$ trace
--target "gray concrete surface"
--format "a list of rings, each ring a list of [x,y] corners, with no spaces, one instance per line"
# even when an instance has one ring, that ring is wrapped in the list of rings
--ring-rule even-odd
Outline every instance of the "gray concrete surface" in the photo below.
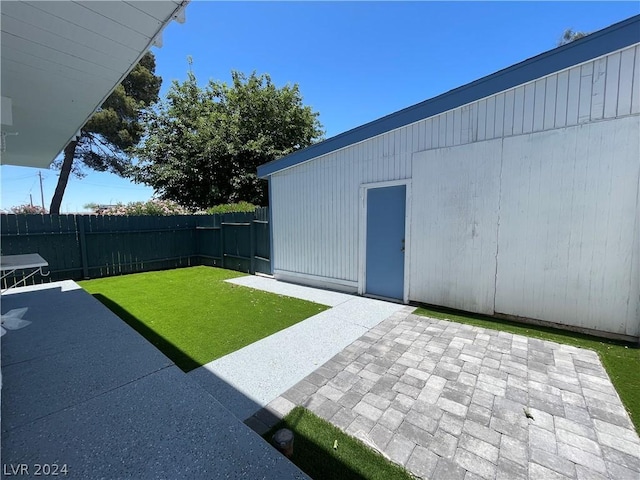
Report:
[[[37,465],[67,465],[68,473],[65,478],[89,479],[226,478],[276,479],[287,478],[308,478],[291,463],[279,454],[142,337],[73,282],[58,282],[35,288],[24,287],[1,296],[3,313],[16,308],[29,307],[23,318],[33,323],[21,329],[8,331],[2,338],[2,422],[2,460],[4,477],[20,471],[20,478],[35,478]]]
[[[328,305],[332,308],[192,371],[188,375],[200,384],[239,418],[246,419],[312,372],[384,319],[399,311],[411,311],[412,307],[281,282],[269,278],[253,276],[229,280],[233,283]]]
[[[355,298],[351,295],[343,293],[315,288],[289,283],[276,281],[274,278],[258,275],[254,276],[250,275],[227,280],[227,282],[269,292],[310,301],[324,305],[333,307]]]
[[[267,427],[297,405],[303,405],[340,428],[364,441],[417,476],[424,479],[551,480],[589,479],[640,480],[640,439],[596,353],[592,351],[516,335],[398,312],[372,329],[271,403],[247,422],[258,430]]]

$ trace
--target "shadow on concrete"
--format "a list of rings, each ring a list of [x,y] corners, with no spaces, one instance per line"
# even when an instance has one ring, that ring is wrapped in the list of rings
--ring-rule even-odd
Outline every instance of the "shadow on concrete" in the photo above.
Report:
[[[33,322],[25,328],[10,331],[2,337],[2,420],[2,464],[10,472],[20,468],[22,478],[36,477],[35,464],[66,465],[66,478],[131,478],[140,479],[171,478],[243,478],[300,479],[308,477],[267,443],[150,343],[89,294],[71,281],[54,283],[34,290],[29,287],[2,296],[2,312],[27,307],[26,319]],[[155,340],[185,361],[183,352],[156,336]]]
[[[155,331],[121,305],[102,294],[92,294],[96,299],[148,341],[186,373],[189,373],[188,377],[212,395],[239,419],[245,421],[261,409],[263,406],[214,373],[204,368],[197,368],[203,365],[165,337]]]
[[[149,327],[123,307],[116,302],[101,294],[97,293],[92,295],[112,312],[126,323],[175,363],[175,364],[186,373],[202,365],[195,360],[187,353]]]
[[[290,460],[317,480],[362,480],[366,478],[331,454],[333,439],[327,438],[325,444],[321,444],[303,433],[296,430],[294,455]],[[209,370],[202,368],[188,376],[210,393],[241,420],[246,421],[255,415],[269,425],[280,421],[259,404],[229,383]],[[198,368],[202,365],[166,338],[160,335],[116,302],[101,294],[93,294],[94,297],[170,359],[186,373]],[[294,413],[287,420],[287,427],[295,429],[301,415]],[[258,427],[256,434],[261,434],[266,442],[271,443],[271,436],[277,430],[273,428],[265,433]]]

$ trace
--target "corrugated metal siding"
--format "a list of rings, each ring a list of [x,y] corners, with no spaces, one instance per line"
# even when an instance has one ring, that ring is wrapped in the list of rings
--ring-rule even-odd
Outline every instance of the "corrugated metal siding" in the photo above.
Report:
[[[626,49],[554,74],[350,146],[276,173],[271,177],[274,230],[274,271],[296,273],[350,282],[358,282],[358,221],[360,213],[358,191],[360,184],[412,178],[412,157],[416,152],[469,145],[469,156],[477,152],[470,144],[511,137],[513,142],[526,141],[531,133],[548,132],[640,113],[640,45],[635,45]],[[413,207],[412,222],[429,217],[428,204],[433,198],[421,189],[437,186],[441,180],[434,171],[419,172],[420,180],[413,174],[413,196],[422,199]],[[421,295],[438,282],[418,277],[422,249],[414,246],[412,257],[411,300],[428,301]],[[489,311],[486,285],[473,292],[460,293],[452,306],[468,310]],[[410,241],[419,243],[425,233],[418,228]],[[462,266],[459,271],[452,272],[453,277],[462,279],[466,272]],[[448,153],[434,154],[444,161]],[[483,275],[489,263],[483,259]],[[472,304],[464,305],[465,297]],[[487,147],[478,147],[478,153]]]
[[[637,287],[638,269],[636,246],[638,179],[640,175],[640,117],[635,116],[613,122],[601,122],[504,140],[497,264],[495,312],[551,321],[635,336],[640,335],[638,318],[639,300]]]

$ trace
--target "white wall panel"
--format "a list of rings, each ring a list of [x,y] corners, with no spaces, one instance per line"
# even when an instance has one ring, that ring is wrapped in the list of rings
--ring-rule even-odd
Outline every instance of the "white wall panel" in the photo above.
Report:
[[[534,110],[533,127],[533,131],[539,131],[543,130],[543,125],[545,112],[546,94],[546,81],[544,78],[535,82],[535,95]],[[551,96],[555,96],[555,92],[553,92]]]
[[[580,101],[580,95],[582,75],[582,68],[578,66],[569,70],[567,104],[567,109],[566,124],[557,126],[559,127],[578,124]]]
[[[628,117],[614,122],[601,122],[504,140],[496,295],[495,308],[496,312],[550,321],[629,335],[640,335],[638,313],[638,291],[632,287],[639,267],[632,261],[637,240],[634,231],[637,215],[638,179],[640,175],[640,117]]]
[[[496,118],[497,100],[496,96],[492,96],[486,99],[487,108],[486,115],[486,119],[485,136],[482,140],[487,139],[494,138],[494,133],[496,129]]]
[[[633,74],[632,102],[631,109],[631,114],[640,113],[640,45],[635,47],[635,58]]]
[[[606,81],[605,85],[604,104],[604,118],[612,118],[617,116],[617,111],[620,65],[621,59],[620,52],[607,57]]]
[[[554,127],[561,128],[565,126],[567,121],[568,97],[569,71],[564,71],[557,75],[555,108]],[[545,123],[545,130],[549,126]]]
[[[592,90],[591,91],[591,120],[594,121],[602,119],[604,114],[604,110],[605,90],[607,78],[607,58],[603,58],[593,62]]]
[[[450,147],[418,153],[413,156],[413,183],[412,196],[410,289],[409,297],[422,302],[478,312],[492,314],[494,300],[500,171],[501,139],[455,147]]]
[[[440,121],[442,116],[440,115],[435,117],[428,119],[427,135],[430,127],[431,133],[431,143],[430,148],[437,148],[439,133],[439,127]],[[422,150],[417,150],[420,151]]]
[[[432,135],[427,126],[433,120],[429,119],[428,120],[424,120],[418,123],[419,127],[417,135],[418,145],[418,150],[422,150],[430,148]],[[415,146],[415,141],[416,137],[414,134],[414,142],[409,147],[409,153]]]
[[[522,134],[524,129],[525,117],[525,86],[521,86],[516,88],[514,92],[513,117],[512,120],[512,131],[513,135]]]
[[[474,134],[474,138],[472,138],[472,141],[483,141],[486,137],[487,110],[487,100],[483,98],[478,104],[478,112],[476,125]]]
[[[456,145],[470,143],[471,139],[469,133],[471,121],[471,106],[465,106],[460,109],[460,126],[455,130],[460,132]]]
[[[627,49],[621,53],[620,73],[618,91],[618,108],[617,115],[620,116],[629,115],[631,112],[632,92],[633,78],[633,72],[635,60],[635,49]]]
[[[446,113],[446,124],[441,123],[440,130],[440,142],[437,147],[439,148],[447,146],[453,146],[454,144],[455,115],[456,111],[458,111],[458,117],[459,115],[459,109],[454,110]]]
[[[509,136],[514,133],[513,128],[514,105],[515,91],[514,89],[504,92],[504,114],[502,118],[503,120],[502,136]],[[496,131],[496,135],[498,134]]]
[[[499,138],[506,134],[505,133],[504,127],[506,120],[506,111],[505,102],[506,94],[502,93],[495,96],[496,101],[495,112],[495,125],[494,138]],[[491,138],[489,135],[487,139]]]
[[[594,98],[592,97],[594,78],[594,67],[593,63],[588,63],[581,66],[579,100],[578,115],[578,123],[585,123],[591,121],[591,109]]]
[[[524,105],[522,115],[523,115],[522,130],[518,133],[529,133],[533,131],[534,119],[534,114],[536,99],[536,83],[529,83],[524,88],[524,98],[523,103]],[[537,100],[539,103],[540,97],[538,94]],[[518,96],[518,92],[516,92],[516,99]]]
[[[542,99],[544,110],[542,125],[536,131],[553,129],[555,125],[555,114],[557,99],[557,91],[558,75],[554,75],[546,78],[545,93],[544,99]],[[565,110],[566,108],[566,102],[565,104]]]
[[[593,81],[591,97],[591,121],[602,119],[604,114],[604,104],[607,70],[607,57],[604,57],[593,62],[593,76],[592,81]]]

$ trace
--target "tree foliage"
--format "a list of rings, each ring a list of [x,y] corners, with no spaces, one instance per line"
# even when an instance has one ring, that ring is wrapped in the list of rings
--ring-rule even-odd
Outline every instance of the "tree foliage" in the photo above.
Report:
[[[584,37],[590,33],[581,31],[576,31],[571,28],[567,28],[564,32],[561,38],[558,43],[558,46],[561,46],[567,44]]]
[[[121,176],[125,175],[131,163],[131,149],[139,143],[144,130],[141,121],[142,111],[157,101],[162,79],[155,75],[155,56],[148,51],[124,80],[117,87],[81,129],[79,135],[66,146],[62,157],[55,160],[51,167],[62,170],[60,175],[50,208],[51,213],[58,214],[70,172],[81,177],[85,168],[100,171],[107,171]]]
[[[10,208],[10,213],[15,214],[48,214],[47,210],[40,206],[28,204],[24,204],[22,205],[14,206]]]
[[[147,114],[144,140],[136,152],[140,162],[130,170],[134,181],[152,186],[161,198],[173,200],[189,208],[207,208],[217,204],[246,201],[259,205],[267,204],[266,183],[257,178],[256,169],[260,165],[308,146],[320,138],[323,133],[315,112],[308,106],[304,106],[298,85],[276,88],[268,74],[258,75],[254,72],[249,76],[233,71],[231,85],[211,80],[204,88],[200,87],[194,74],[189,71],[187,80],[181,83],[174,81],[166,97],[154,111]]]
[[[177,203],[169,201],[153,199],[148,201],[130,202],[126,204],[120,203],[100,211],[99,214],[106,215],[135,216],[140,216],[144,215],[157,216],[187,215],[192,213]]]
[[[248,213],[255,212],[257,206],[248,202],[242,201],[241,202],[230,204],[223,204],[214,206],[207,209],[206,212],[208,214],[215,214],[238,213]]]

